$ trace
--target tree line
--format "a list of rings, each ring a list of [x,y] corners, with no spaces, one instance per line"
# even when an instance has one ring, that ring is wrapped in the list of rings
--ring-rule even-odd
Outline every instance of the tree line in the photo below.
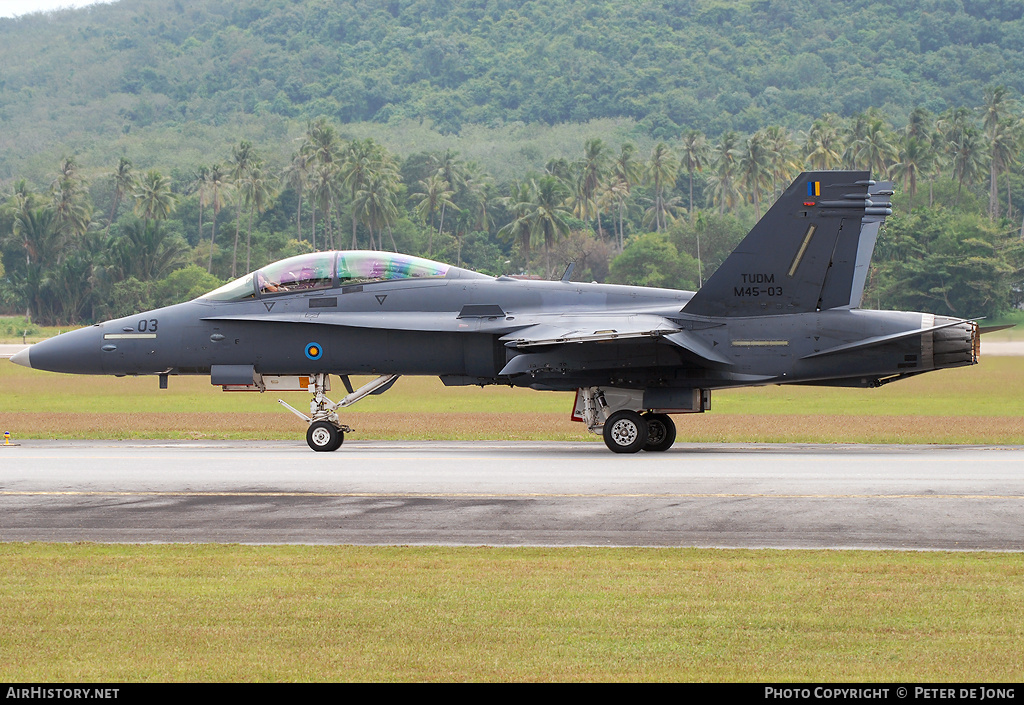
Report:
[[[554,0],[527,3],[520,0],[270,0],[121,0],[78,10],[0,20],[4,73],[0,86],[0,116],[11,139],[0,136],[0,177],[7,178],[5,159],[23,160],[19,147],[90,135],[113,141],[120,135],[192,122],[236,124],[246,119],[304,121],[324,114],[341,123],[428,120],[444,134],[457,133],[467,125],[584,123],[591,120],[629,118],[656,139],[677,140],[687,126],[700,125],[715,135],[731,128],[748,134],[769,123],[804,129],[807,116],[833,112],[846,117],[879,105],[903,119],[916,104],[938,113],[950,105],[976,103],[986,82],[1000,83],[1024,92],[1024,7],[1018,0],[922,0],[918,2],[850,0],[840,3],[809,3],[796,0],[636,0],[629,2]]]
[[[499,184],[482,165],[449,150],[397,154],[372,138],[344,139],[338,124],[324,117],[308,121],[287,161],[275,164],[248,140],[240,140],[222,158],[172,178],[155,169],[139,170],[124,156],[103,177],[87,179],[74,156],[63,159],[47,187],[16,180],[0,206],[0,249],[4,271],[0,306],[41,323],[74,323],[114,316],[190,298],[275,259],[310,250],[351,248],[399,250],[487,272],[556,276],[569,259],[577,262],[577,276],[591,280],[697,289],[796,175],[804,169],[862,168],[897,183],[896,212],[881,235],[864,305],[925,310],[962,316],[997,315],[1020,302],[1024,269],[1021,153],[1024,131],[1021,106],[1003,86],[991,86],[978,108],[954,108],[935,114],[916,108],[899,129],[876,108],[845,118],[826,113],[800,133],[775,124],[744,134],[729,129],[713,137],[691,128],[642,152],[632,143],[586,138],[575,159],[552,158],[540,169]]]

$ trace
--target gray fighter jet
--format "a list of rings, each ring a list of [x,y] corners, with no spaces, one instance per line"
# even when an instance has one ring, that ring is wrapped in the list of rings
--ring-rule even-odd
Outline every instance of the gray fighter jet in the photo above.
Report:
[[[677,435],[670,415],[708,411],[711,390],[767,384],[805,384],[871,388],[933,370],[977,363],[980,331],[976,322],[921,313],[858,309],[879,227],[891,210],[891,184],[871,182],[866,171],[826,171],[801,174],[698,292],[571,282],[568,270],[561,281],[531,281],[489,276],[421,258],[376,251],[315,252],[273,263],[192,301],[98,324],[41,342],[11,358],[18,364],[38,369],[77,374],[158,375],[163,389],[170,375],[207,375],[226,390],[304,390],[313,394],[308,415],[280,402],[308,423],[307,442],[314,451],[334,451],[352,429],[340,422],[338,411],[371,394],[386,392],[400,375],[438,375],[445,385],[507,385],[576,393],[573,415],[616,452],[665,451]],[[339,375],[347,394],[336,404],[327,397],[330,375]],[[377,375],[371,383],[353,391],[349,375]]]

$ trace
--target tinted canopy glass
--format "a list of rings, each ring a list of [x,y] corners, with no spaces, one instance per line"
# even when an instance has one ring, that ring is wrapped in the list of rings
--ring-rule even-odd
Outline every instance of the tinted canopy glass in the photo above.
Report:
[[[330,288],[332,284],[332,273],[336,252],[316,252],[296,256],[270,264],[257,272],[257,282],[261,295]]]
[[[416,278],[443,278],[449,271],[451,266],[422,258],[395,253],[372,251],[309,252],[277,262],[232,281],[200,298],[213,301],[237,301],[256,297],[257,290],[263,296],[331,288],[335,285],[348,285]],[[337,284],[333,278],[336,272]]]
[[[347,251],[338,253],[337,271],[340,284],[344,285],[412,278],[429,278],[444,277],[449,269],[448,265],[421,258],[395,253],[372,251]]]

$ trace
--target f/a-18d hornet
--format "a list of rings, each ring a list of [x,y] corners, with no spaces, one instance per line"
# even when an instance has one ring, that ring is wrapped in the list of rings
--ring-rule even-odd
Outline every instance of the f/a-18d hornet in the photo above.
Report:
[[[445,385],[507,385],[576,393],[573,415],[615,452],[664,451],[673,444],[677,433],[671,415],[708,411],[713,389],[775,384],[875,387],[933,370],[976,364],[980,330],[974,321],[922,313],[858,309],[879,227],[891,210],[891,184],[871,182],[868,171],[824,171],[802,173],[698,292],[570,281],[569,269],[559,282],[489,276],[421,258],[376,251],[314,252],[272,263],[192,301],[94,325],[36,344],[11,359],[30,368],[76,374],[157,375],[163,389],[171,375],[207,375],[226,390],[303,390],[313,394],[308,415],[282,403],[308,424],[307,443],[315,451],[335,451],[352,429],[341,422],[338,412],[368,395],[386,392],[401,375],[438,375]],[[328,399],[331,374],[339,376],[347,394],[338,403]],[[376,379],[353,390],[350,375],[376,375]]]

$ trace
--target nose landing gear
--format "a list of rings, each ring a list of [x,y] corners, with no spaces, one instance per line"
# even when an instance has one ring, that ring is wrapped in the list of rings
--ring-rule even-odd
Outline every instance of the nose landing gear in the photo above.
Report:
[[[371,394],[380,394],[389,389],[399,375],[382,375],[355,391],[351,391],[347,378],[342,377],[350,393],[336,404],[325,395],[328,375],[324,374],[310,375],[313,398],[310,403],[310,416],[305,415],[279,398],[278,402],[310,424],[306,435],[307,443],[312,450],[319,452],[331,452],[337,450],[344,442],[344,434],[355,430],[350,427],[340,423],[336,409],[349,406]]]

